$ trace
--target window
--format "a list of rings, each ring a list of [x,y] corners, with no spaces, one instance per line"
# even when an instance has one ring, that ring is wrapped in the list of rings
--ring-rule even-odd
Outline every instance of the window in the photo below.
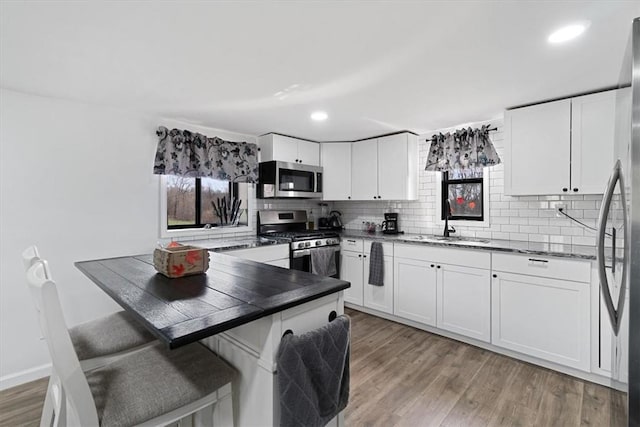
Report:
[[[166,176],[166,225],[169,230],[196,228],[202,228],[207,225],[212,227],[248,225],[248,219],[249,184],[243,183],[234,183],[208,178],[191,178],[175,176]],[[239,200],[238,217],[235,224],[231,224],[233,220],[231,214],[233,210],[232,205],[235,200]]]
[[[477,171],[459,171],[443,172],[442,177],[441,200],[441,219],[444,220],[447,210],[445,206],[446,201],[448,198],[451,208],[451,215],[448,219],[455,220],[484,221],[484,191],[483,172],[481,169]]]

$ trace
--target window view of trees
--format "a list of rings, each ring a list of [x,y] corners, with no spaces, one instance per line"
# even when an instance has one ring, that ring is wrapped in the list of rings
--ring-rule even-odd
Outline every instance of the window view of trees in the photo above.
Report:
[[[233,200],[237,200],[241,202],[239,207],[241,214],[237,225],[247,225],[248,184],[223,181],[210,178],[193,178],[174,176],[166,176],[167,204],[167,224],[170,229],[203,227],[207,224],[218,226],[224,223],[230,223],[230,217],[226,222],[219,217],[212,204],[219,206],[226,203],[227,211],[231,212]]]
[[[174,176],[167,176],[167,217],[169,226],[192,225],[196,225],[196,212],[195,208],[196,194],[196,179]]]

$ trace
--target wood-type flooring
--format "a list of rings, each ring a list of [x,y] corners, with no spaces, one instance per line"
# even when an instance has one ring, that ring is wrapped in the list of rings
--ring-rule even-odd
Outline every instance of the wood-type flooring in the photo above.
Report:
[[[347,313],[352,317],[351,392],[345,418],[347,426],[610,426],[623,426],[626,422],[626,394],[614,390],[417,329],[348,309]],[[0,392],[0,426],[38,426],[47,383],[46,378]]]

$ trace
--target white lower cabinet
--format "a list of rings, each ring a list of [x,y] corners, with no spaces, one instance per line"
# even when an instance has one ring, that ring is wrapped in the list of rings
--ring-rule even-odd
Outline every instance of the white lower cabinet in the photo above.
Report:
[[[394,287],[393,264],[393,243],[383,243],[383,286],[376,286],[369,284],[370,258],[370,250],[372,241],[359,239],[347,239],[342,242],[341,249],[340,279],[351,282],[351,287],[344,291],[345,302],[369,308],[389,314],[393,314],[393,291]]]
[[[362,306],[363,304],[363,258],[362,253],[343,251],[341,251],[340,259],[340,278],[351,283],[351,287],[344,290],[344,298],[345,302]]]
[[[495,272],[492,281],[492,344],[553,362],[586,371],[590,370],[590,326],[589,287],[588,283],[502,272]]]
[[[489,270],[442,264],[437,266],[437,327],[456,333],[488,342],[491,338],[491,279]]]
[[[406,258],[394,258],[394,314],[401,317],[428,325],[432,326],[436,326],[436,310],[437,302],[436,297],[437,293],[435,264],[426,261]]]
[[[282,335],[287,330],[291,330],[294,334],[299,335],[324,326],[329,322],[329,315],[334,310],[338,316],[344,313],[341,293],[336,293],[321,298],[251,322],[205,339],[203,343],[213,350],[240,373],[234,380],[232,386],[233,397],[234,425],[239,427],[264,426],[280,426],[277,362],[276,356]],[[344,426],[344,410],[326,425],[338,427]]]
[[[365,253],[363,274],[365,279],[363,289],[363,305],[368,308],[391,314],[393,313],[393,284],[394,280],[393,275],[393,256],[383,256],[383,286],[376,286],[369,284],[370,259],[370,255]]]

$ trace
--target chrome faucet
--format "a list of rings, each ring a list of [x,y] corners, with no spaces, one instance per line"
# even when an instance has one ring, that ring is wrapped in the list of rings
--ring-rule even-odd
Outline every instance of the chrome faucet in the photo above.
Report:
[[[445,223],[443,235],[445,237],[450,237],[450,233],[454,233],[456,232],[455,227],[451,226],[451,229],[448,222],[452,214],[450,200],[447,198],[445,201]]]

